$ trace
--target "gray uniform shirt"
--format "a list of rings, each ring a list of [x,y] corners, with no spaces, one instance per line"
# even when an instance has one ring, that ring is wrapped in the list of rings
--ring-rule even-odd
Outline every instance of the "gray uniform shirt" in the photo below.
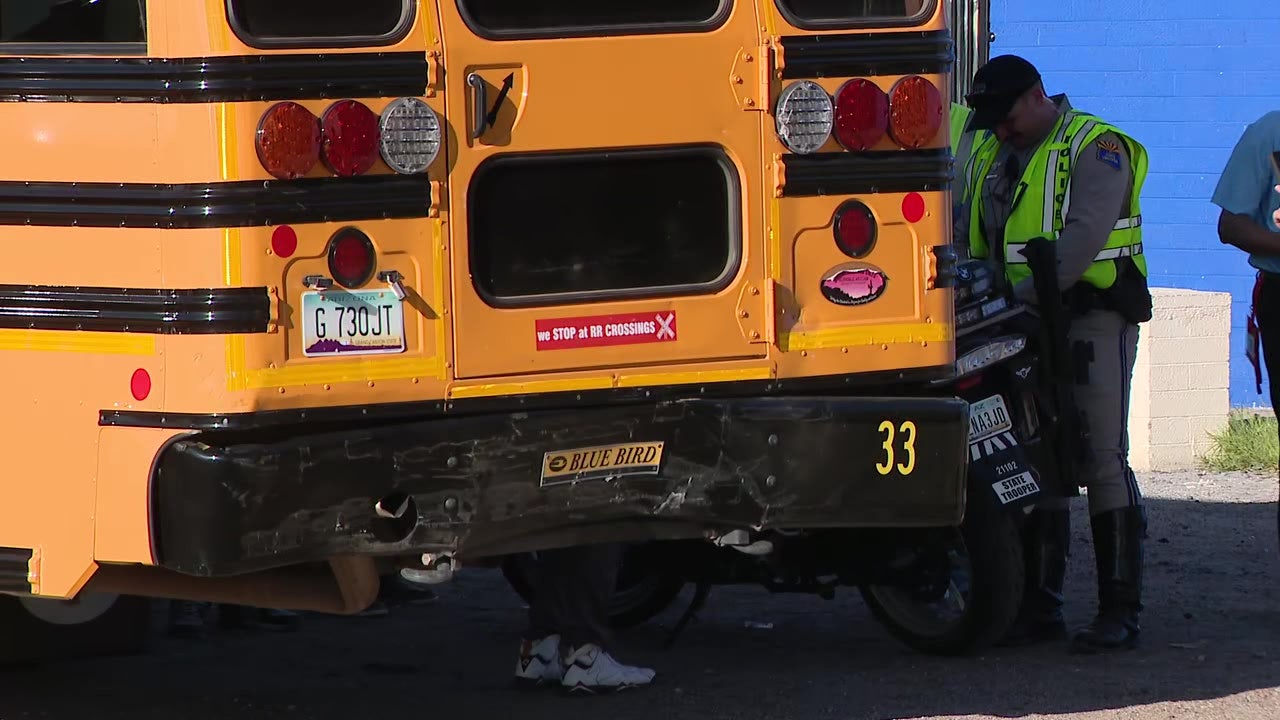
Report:
[[[1132,187],[1132,173],[1127,152],[1119,137],[1108,131],[1081,151],[1072,168],[1070,206],[1057,241],[1059,287],[1064,292],[1077,282],[1103,248],[1115,225],[1125,212],[1125,201]],[[1004,227],[1012,211],[1012,199],[1028,162],[1038,149],[1040,144],[1021,151],[1003,143],[984,180],[978,202],[982,202],[983,222],[992,259],[1003,270],[1002,240]],[[1016,297],[1026,302],[1035,302],[1034,283],[1029,278],[1014,285]],[[956,223],[954,241],[968,247],[968,226]],[[1053,97],[1060,117],[1072,108],[1064,94]]]

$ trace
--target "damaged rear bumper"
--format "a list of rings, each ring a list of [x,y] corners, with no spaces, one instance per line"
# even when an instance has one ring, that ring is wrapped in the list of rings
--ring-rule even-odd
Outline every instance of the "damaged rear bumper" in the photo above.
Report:
[[[967,451],[967,403],[955,398],[792,397],[788,398],[704,399],[597,408],[439,418],[235,437],[208,431],[179,437],[160,450],[153,469],[150,512],[156,561],[183,574],[221,576],[322,559],[339,554],[390,554],[450,551],[475,558],[582,543],[692,538],[739,528],[899,527],[957,525],[963,517]]]

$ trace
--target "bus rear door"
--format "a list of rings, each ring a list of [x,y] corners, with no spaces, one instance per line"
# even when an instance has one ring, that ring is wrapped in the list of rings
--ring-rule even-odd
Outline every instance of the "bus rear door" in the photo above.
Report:
[[[687,365],[706,372],[708,362],[755,359],[751,367],[720,366],[727,371],[764,376],[768,332],[762,284],[765,276],[762,235],[760,24],[751,0],[620,0],[592,5],[563,0],[511,3],[494,0],[462,0],[439,3],[451,81],[446,102],[453,132],[450,175],[456,376],[459,380],[585,370],[563,380],[577,389],[629,383],[625,367]],[[511,385],[489,385],[493,392],[507,392]]]

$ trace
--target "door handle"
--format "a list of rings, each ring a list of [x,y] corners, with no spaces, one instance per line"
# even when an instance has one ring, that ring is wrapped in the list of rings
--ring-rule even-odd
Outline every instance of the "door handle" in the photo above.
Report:
[[[472,126],[470,136],[472,140],[478,139],[483,133],[486,127],[487,103],[487,91],[484,79],[474,72],[467,75],[466,82],[471,87],[472,115]]]

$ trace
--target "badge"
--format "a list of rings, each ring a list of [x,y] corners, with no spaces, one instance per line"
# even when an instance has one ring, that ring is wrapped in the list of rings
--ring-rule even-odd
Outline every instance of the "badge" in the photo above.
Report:
[[[1097,159],[1116,170],[1121,169],[1120,145],[1114,141],[1108,140],[1100,139],[1095,142],[1098,148],[1097,153]]]

